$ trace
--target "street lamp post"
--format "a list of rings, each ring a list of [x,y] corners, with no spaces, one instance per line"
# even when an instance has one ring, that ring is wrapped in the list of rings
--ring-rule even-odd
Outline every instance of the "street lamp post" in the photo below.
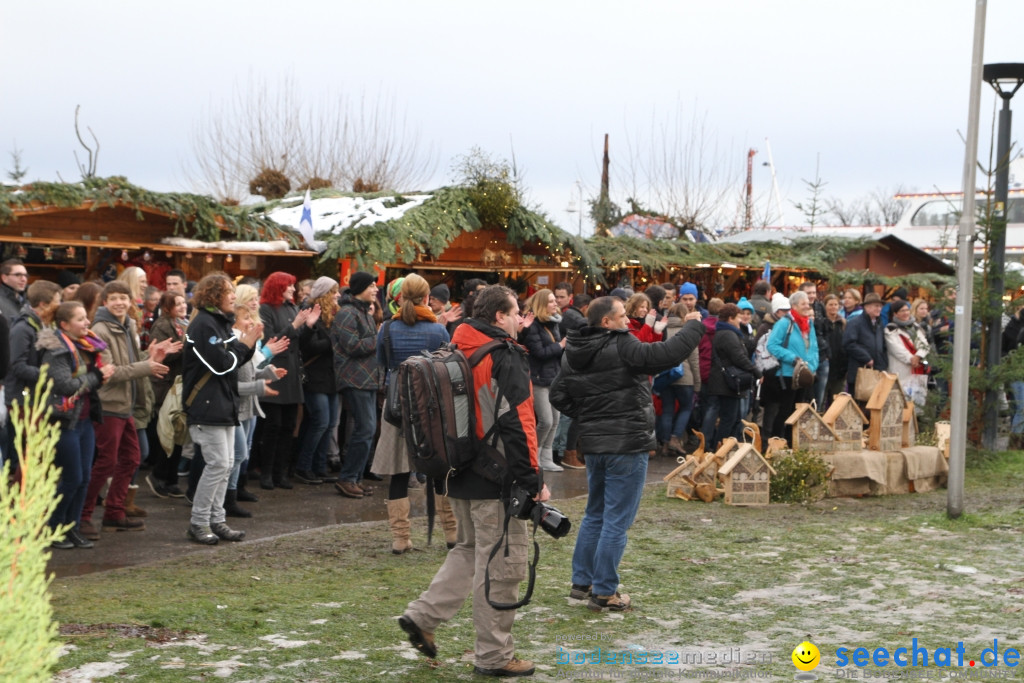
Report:
[[[997,146],[994,209],[989,217],[990,248],[989,253],[989,295],[990,315],[987,326],[986,373],[990,379],[1001,360],[1002,297],[1004,293],[1006,212],[1008,195],[1010,139],[1012,116],[1009,102],[1024,83],[1024,63],[998,63],[984,65],[983,77],[996,91],[1003,101],[999,116]],[[984,401],[984,427],[982,445],[987,450],[995,450],[997,433],[999,408],[1001,403],[998,388],[989,384]]]

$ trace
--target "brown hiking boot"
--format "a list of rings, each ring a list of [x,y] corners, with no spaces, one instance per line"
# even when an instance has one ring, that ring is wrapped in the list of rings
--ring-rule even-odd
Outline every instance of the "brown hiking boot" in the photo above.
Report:
[[[535,669],[534,662],[527,660],[523,660],[513,657],[504,667],[497,669],[487,669],[476,666],[474,668],[474,673],[481,675],[500,677],[520,677],[533,675]]]
[[[127,493],[124,505],[124,509],[126,517],[147,517],[148,515],[147,511],[135,505],[135,499],[138,489],[138,485],[131,485]]]
[[[592,595],[588,604],[588,609],[595,611],[603,611],[622,612],[630,610],[632,608],[630,596],[616,592],[613,596],[604,596]]]
[[[145,524],[142,520],[131,518],[126,516],[118,519],[110,519],[104,518],[102,521],[102,527],[103,531],[113,532],[118,531],[140,531],[145,530]]]
[[[572,584],[569,595],[570,599],[579,600],[588,600],[591,596],[592,593],[590,585],[585,585]]]
[[[87,539],[92,541],[99,540],[100,534],[91,521],[84,520],[79,523],[79,530],[82,536]]]
[[[433,633],[424,631],[409,617],[403,615],[398,619],[399,627],[408,634],[410,643],[420,652],[429,658],[434,659],[437,657],[437,651]]]
[[[335,483],[335,489],[342,495],[349,498],[360,499],[364,497],[364,494],[361,488],[356,484],[352,482],[339,481]]]
[[[566,450],[561,461],[561,466],[565,468],[576,469],[585,469],[585,463],[579,456],[578,451],[574,450]]]

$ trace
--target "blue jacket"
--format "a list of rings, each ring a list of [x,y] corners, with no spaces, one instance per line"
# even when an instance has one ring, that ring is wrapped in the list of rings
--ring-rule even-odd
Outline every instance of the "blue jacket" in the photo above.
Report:
[[[880,371],[888,370],[888,356],[884,338],[884,326],[879,318],[873,324],[868,314],[864,313],[848,320],[843,336],[843,346],[847,354],[848,360],[847,379],[851,386],[856,382],[857,370],[874,360],[873,369]]]
[[[439,323],[419,320],[412,326],[407,325],[399,319],[391,319],[382,325],[377,337],[376,360],[379,367],[394,370],[406,359],[423,351],[434,351],[450,341],[449,333],[444,326]],[[391,349],[391,363],[389,368],[386,363],[384,342],[385,332],[387,326]]]
[[[819,361],[817,337],[812,320],[809,330],[807,343],[797,324],[791,318],[787,317],[775,322],[766,345],[768,351],[780,361],[780,367],[777,373],[779,377],[792,377],[794,364],[798,357],[803,359],[812,373],[816,373]],[[789,339],[788,346],[786,342],[787,334]]]

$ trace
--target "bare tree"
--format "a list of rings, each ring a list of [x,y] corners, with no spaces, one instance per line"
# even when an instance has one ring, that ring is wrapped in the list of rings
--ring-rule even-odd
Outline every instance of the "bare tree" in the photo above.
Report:
[[[826,212],[841,226],[863,225],[868,226],[890,226],[895,225],[903,211],[903,207],[894,196],[903,192],[902,186],[898,185],[891,189],[877,188],[867,196],[855,198],[846,203],[841,200],[833,198],[825,200]]]
[[[96,176],[99,148],[99,144],[98,139],[91,128],[87,127],[89,134],[92,135],[95,146],[95,150],[89,147],[83,139],[79,126],[79,119],[80,105],[76,105],[75,114],[75,128],[76,136],[80,144],[84,147],[88,154],[88,161],[87,165],[83,165],[78,158],[77,152],[74,152],[75,160],[83,179],[92,178]]]
[[[390,189],[409,189],[429,179],[435,167],[433,152],[421,150],[419,132],[409,128],[404,114],[399,115],[393,98],[383,96],[372,99],[363,94],[356,101],[343,94],[329,95],[311,103],[302,99],[292,79],[287,77],[277,87],[250,78],[246,88],[235,87],[232,97],[226,104],[209,109],[193,132],[194,168],[187,171],[194,184],[224,199],[244,198],[252,178],[265,171],[281,172],[300,187],[329,185],[345,189],[355,187],[362,191]]]
[[[631,165],[636,164],[627,175],[640,192],[634,192],[633,197],[646,196],[646,203],[667,215],[681,229],[714,230],[728,221],[736,188],[743,185],[738,163],[728,159],[739,156],[721,151],[716,135],[708,128],[707,115],[694,114],[688,120],[678,107],[672,115],[660,120],[652,113],[651,135],[643,152],[632,155]],[[643,149],[644,142],[638,136],[628,144],[631,149]]]

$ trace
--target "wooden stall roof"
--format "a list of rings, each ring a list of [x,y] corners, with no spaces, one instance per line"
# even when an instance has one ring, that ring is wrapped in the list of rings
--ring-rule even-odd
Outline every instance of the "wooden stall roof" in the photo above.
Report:
[[[220,253],[312,257],[315,252],[295,248],[302,242],[297,234],[249,208],[224,206],[207,197],[189,194],[155,193],[133,186],[122,178],[95,178],[75,184],[35,183],[18,188],[0,187],[0,241],[50,245],[132,249],[148,248],[170,252],[205,251]],[[179,237],[173,244],[164,240]]]

